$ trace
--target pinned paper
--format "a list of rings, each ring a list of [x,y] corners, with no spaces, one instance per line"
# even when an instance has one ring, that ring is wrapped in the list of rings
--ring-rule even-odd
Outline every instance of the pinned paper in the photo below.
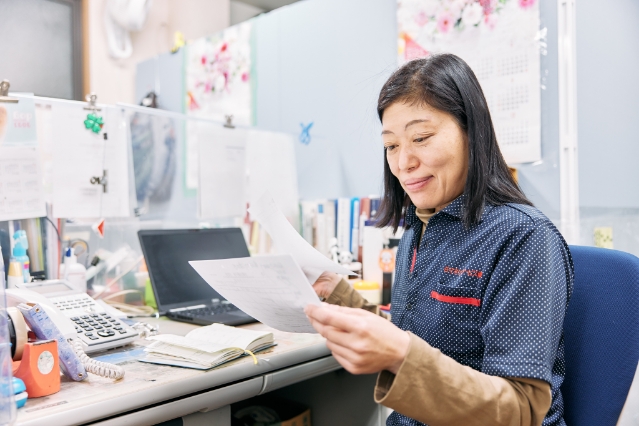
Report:
[[[130,215],[129,159],[129,148],[127,136],[127,126],[120,108],[102,107],[105,116],[103,132],[98,134],[77,125],[86,114],[84,104],[61,102],[51,100],[51,120],[53,133],[56,135],[53,152],[52,185],[53,216],[57,218],[80,218],[125,217]],[[108,187],[103,187],[104,179],[108,175]]]
[[[20,97],[19,102],[15,103],[0,103],[0,221],[41,217],[46,215],[46,211],[42,188],[41,166],[36,131],[35,103],[32,97]]]
[[[205,122],[198,123],[199,157],[198,213],[201,219],[219,219],[245,216],[246,212],[245,181],[246,177],[246,131],[241,129],[229,129],[217,124]]]

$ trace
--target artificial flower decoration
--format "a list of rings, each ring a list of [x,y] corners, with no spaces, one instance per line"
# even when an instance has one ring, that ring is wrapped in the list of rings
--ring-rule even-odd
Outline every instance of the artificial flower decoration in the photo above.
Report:
[[[95,133],[99,133],[101,130],[104,124],[103,118],[98,116],[97,115],[93,113],[88,113],[87,118],[84,122],[85,127]]]

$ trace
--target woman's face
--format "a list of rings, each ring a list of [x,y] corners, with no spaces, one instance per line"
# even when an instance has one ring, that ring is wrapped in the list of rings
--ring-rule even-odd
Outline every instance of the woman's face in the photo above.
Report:
[[[413,105],[397,101],[384,110],[382,124],[382,137],[390,170],[399,181],[416,208],[441,210],[463,193],[468,171],[468,147],[466,135],[452,116],[427,105]]]

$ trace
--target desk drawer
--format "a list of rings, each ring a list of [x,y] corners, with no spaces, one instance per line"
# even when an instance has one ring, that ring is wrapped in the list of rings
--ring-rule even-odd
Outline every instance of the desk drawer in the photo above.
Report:
[[[260,394],[262,394],[299,382],[316,377],[329,372],[335,371],[342,368],[332,355],[324,358],[302,364],[296,366],[271,373],[264,376],[264,382]]]
[[[258,377],[210,391],[162,404],[149,408],[126,414],[110,419],[91,424],[105,426],[152,425],[200,411],[209,411],[239,401],[258,395],[262,389],[263,377]]]

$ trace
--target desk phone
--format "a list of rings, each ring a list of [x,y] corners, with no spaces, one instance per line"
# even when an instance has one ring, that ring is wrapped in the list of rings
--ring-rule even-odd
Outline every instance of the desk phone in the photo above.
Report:
[[[7,306],[15,306],[22,302],[36,302],[42,305],[65,337],[79,337],[86,353],[90,353],[128,344],[138,338],[138,334],[133,328],[122,322],[118,317],[122,315],[119,311],[100,300],[96,301],[85,293],[74,289],[64,280],[53,280],[24,284],[21,288],[7,290]]]

